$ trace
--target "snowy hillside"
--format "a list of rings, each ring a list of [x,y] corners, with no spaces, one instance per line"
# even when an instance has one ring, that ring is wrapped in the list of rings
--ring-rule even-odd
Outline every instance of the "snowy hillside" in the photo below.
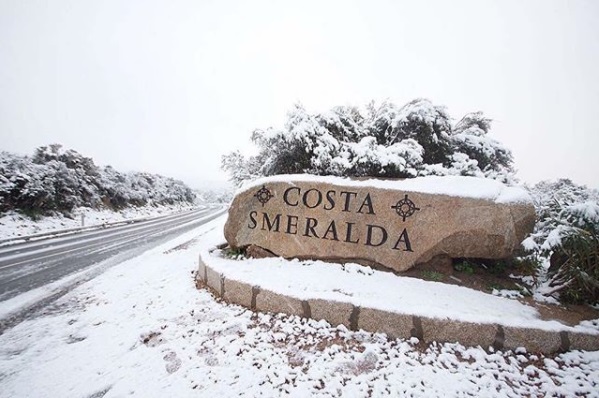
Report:
[[[132,206],[157,205],[171,205],[181,203],[193,203],[196,198],[195,193],[181,181],[153,174],[140,172],[128,173],[120,172],[109,166],[103,168],[96,165],[92,159],[84,156],[73,150],[65,150],[60,145],[55,144],[37,148],[32,156],[23,156],[0,151],[0,214],[12,210],[18,210],[30,215],[41,215],[52,211],[69,212],[78,207],[120,209]]]

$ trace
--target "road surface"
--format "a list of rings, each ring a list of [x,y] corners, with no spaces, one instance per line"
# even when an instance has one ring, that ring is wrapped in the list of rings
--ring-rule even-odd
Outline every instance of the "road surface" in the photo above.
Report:
[[[215,218],[224,212],[225,208],[215,206],[158,218],[133,224],[80,233],[73,235],[51,238],[38,241],[17,244],[0,248],[0,303],[21,294],[55,281],[109,259],[117,258],[120,262],[138,255],[142,252],[195,228]]]

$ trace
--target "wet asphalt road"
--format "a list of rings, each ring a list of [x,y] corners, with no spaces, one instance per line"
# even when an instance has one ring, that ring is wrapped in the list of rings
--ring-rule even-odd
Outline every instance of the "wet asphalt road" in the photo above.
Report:
[[[119,262],[139,255],[143,252],[193,229],[223,214],[226,209],[221,206],[213,206],[127,225],[79,233],[72,235],[27,242],[0,247],[0,303],[11,298],[60,279],[94,265],[110,259],[118,258]]]

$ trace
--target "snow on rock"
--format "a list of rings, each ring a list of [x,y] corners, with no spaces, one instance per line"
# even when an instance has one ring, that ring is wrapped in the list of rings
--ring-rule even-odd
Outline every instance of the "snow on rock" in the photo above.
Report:
[[[369,187],[418,192],[430,194],[454,196],[460,197],[491,200],[500,203],[515,203],[532,204],[532,198],[524,188],[512,186],[507,186],[497,181],[484,178],[461,176],[430,176],[413,178],[401,180],[369,179],[356,179],[328,176],[320,176],[305,174],[296,174],[292,175],[279,175],[261,178],[247,183],[238,190],[236,195],[271,182],[299,181],[304,182],[320,182],[333,185],[368,188]]]
[[[276,315],[256,314],[239,307],[221,304],[205,291],[195,289],[192,272],[197,268],[197,253],[222,241],[222,224],[222,218],[109,270],[102,275],[70,292],[36,317],[25,321],[0,335],[0,397],[27,397],[192,397],[305,397],[322,396],[335,397],[402,396],[425,397],[470,396],[502,397],[537,396],[599,396],[599,352],[572,351],[555,357],[546,357],[524,352],[495,352],[453,344],[423,346],[416,340],[388,340],[385,335],[351,331],[316,321]]]
[[[533,230],[535,213],[529,194],[523,189],[506,186],[494,180],[458,176],[440,177],[426,177],[394,181],[377,179],[359,180],[308,175],[282,175],[259,179],[239,190],[230,207],[228,221],[225,227],[225,237],[230,247],[239,248],[256,245],[286,258],[299,258],[334,259],[370,264],[375,263],[400,273],[440,255],[453,258],[501,259],[510,258],[526,236]]]

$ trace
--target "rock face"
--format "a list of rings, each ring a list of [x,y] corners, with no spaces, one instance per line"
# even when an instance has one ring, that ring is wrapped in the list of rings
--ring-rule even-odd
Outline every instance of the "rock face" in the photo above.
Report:
[[[429,177],[392,181],[374,180],[360,181],[331,177],[318,177],[306,175],[288,175],[262,179],[245,188],[237,194],[229,210],[229,216],[225,226],[225,237],[230,246],[237,248],[255,245],[287,258],[308,258],[341,261],[353,261],[368,265],[379,265],[401,272],[438,255],[444,255],[454,258],[477,258],[498,259],[510,257],[534,226],[535,212],[530,198],[524,190],[506,186],[494,181],[469,177]]]

